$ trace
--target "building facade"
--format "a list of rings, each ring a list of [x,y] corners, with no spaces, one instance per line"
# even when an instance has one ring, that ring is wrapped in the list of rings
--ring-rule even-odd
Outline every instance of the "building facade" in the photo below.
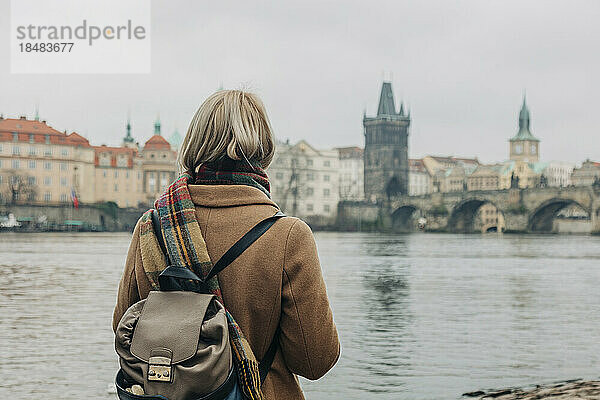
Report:
[[[339,154],[337,150],[317,150],[303,140],[295,144],[277,142],[276,151],[273,161],[267,170],[271,186],[272,198],[280,207],[287,214],[299,217],[314,225],[326,225],[334,223],[337,213],[337,206],[340,199],[339,194]]]
[[[176,161],[177,155],[167,140],[161,134],[161,125],[158,119],[154,126],[154,135],[146,142],[141,150],[140,156],[142,160],[142,184],[143,202],[150,205],[163,193],[165,189],[177,176]]]
[[[545,178],[547,186],[558,187],[566,187],[571,185],[571,176],[575,167],[575,164],[568,162],[556,161],[552,161],[547,163],[542,173]]]
[[[341,201],[360,201],[364,200],[364,153],[362,148],[358,147],[346,147],[342,148],[337,148],[339,160],[338,162],[339,170],[339,196]]]
[[[467,178],[479,165],[479,161],[475,158],[444,157],[438,156],[425,156],[422,160],[424,166],[431,178],[431,192],[458,192],[466,190],[467,184]]]
[[[415,196],[424,195],[432,192],[432,178],[424,164],[422,159],[409,159],[409,196]]]
[[[500,170],[502,166],[496,165],[479,165],[472,174],[467,177],[467,191],[474,191],[497,190],[501,188]]]
[[[581,167],[574,169],[574,170],[571,176],[571,181],[574,186],[590,186],[596,183],[600,183],[600,162],[595,162],[588,159],[582,163]]]
[[[95,188],[87,183],[94,179],[94,150],[87,140],[76,133],[61,132],[48,125],[45,121],[29,120],[24,117],[17,119],[0,118],[0,202],[5,203],[26,202],[34,204],[54,203],[52,204],[71,203],[74,192],[81,202],[94,202]]]
[[[142,166],[139,158],[137,149],[129,147],[110,147],[103,145],[94,147],[96,155],[95,166],[95,202],[114,202],[120,207],[136,207],[143,202],[142,171]]]
[[[0,118],[0,203],[7,204],[17,203],[42,204],[72,204],[75,200],[79,203],[89,204],[101,202],[114,202],[120,207],[149,207],[176,175],[175,163],[176,154],[160,133],[160,121],[155,124],[155,133],[140,150],[131,135],[131,123],[127,123],[127,131],[121,147],[91,146],[88,140],[74,132],[69,134],[55,130],[44,121],[28,120],[25,116],[18,119]]]
[[[410,121],[410,111],[406,115],[402,104],[398,113],[396,111],[391,82],[383,82],[381,90],[377,114],[375,117],[368,117],[364,114],[363,121],[365,141],[364,156],[364,190],[366,200],[373,202],[387,198],[391,195],[408,194],[409,183],[408,140]]]

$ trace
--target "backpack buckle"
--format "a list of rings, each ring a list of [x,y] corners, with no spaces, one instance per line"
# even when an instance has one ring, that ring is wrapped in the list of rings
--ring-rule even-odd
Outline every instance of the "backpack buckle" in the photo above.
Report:
[[[172,374],[171,359],[164,357],[157,356],[155,357],[150,357],[147,377],[148,381],[152,381],[171,382],[173,377],[172,378]]]

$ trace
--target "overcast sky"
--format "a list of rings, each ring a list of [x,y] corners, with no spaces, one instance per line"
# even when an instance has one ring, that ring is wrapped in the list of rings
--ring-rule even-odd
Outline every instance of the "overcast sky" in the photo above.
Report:
[[[563,160],[579,162],[587,158],[600,159],[600,132],[598,128],[600,52],[600,1],[481,1],[311,1],[161,1],[152,1],[152,74],[137,75],[11,75],[8,59],[0,61],[0,111],[5,117],[32,116],[38,103],[41,117],[57,129],[81,132],[94,144],[120,144],[129,110],[135,138],[142,143],[152,135],[153,123],[159,112],[165,137],[177,129],[184,135],[190,118],[201,102],[217,88],[245,88],[260,94],[266,105],[277,137],[294,141],[305,139],[317,148],[356,145],[363,146],[362,114],[375,114],[382,79],[391,80],[397,103],[403,99],[412,109],[409,152],[412,158],[429,154],[475,156],[486,162],[505,160],[508,156],[507,139],[516,133],[519,109],[525,89],[532,118],[532,133],[541,139],[541,160]],[[9,0],[0,0],[0,54],[8,54]]]

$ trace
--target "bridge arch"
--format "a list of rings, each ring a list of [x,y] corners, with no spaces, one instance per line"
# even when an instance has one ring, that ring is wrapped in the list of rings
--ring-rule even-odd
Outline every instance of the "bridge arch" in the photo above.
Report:
[[[447,226],[447,231],[458,233],[472,233],[476,232],[474,227],[477,214],[481,207],[486,204],[490,204],[494,206],[497,211],[497,219],[504,221],[504,214],[501,208],[499,207],[493,202],[485,198],[479,197],[470,197],[472,198],[465,199],[456,204],[451,211]],[[501,231],[503,230],[503,223],[499,224],[499,220],[494,223],[483,221],[481,229],[482,232]]]
[[[392,228],[394,232],[411,232],[417,230],[417,222],[416,218],[423,215],[423,211],[414,205],[409,204],[399,206],[392,214]]]
[[[554,227],[554,220],[558,213],[565,207],[575,204],[582,209],[591,217],[591,211],[577,201],[569,198],[552,198],[541,203],[530,215],[528,223],[528,230],[531,232],[552,232]]]

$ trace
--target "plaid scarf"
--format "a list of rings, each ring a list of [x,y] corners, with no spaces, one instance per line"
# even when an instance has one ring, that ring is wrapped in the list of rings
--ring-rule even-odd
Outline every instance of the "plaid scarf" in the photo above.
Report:
[[[171,260],[174,265],[191,269],[198,277],[206,277],[213,265],[208,255],[207,248],[195,216],[195,208],[188,189],[188,183],[193,178],[188,174],[183,174],[167,188],[165,192],[154,203],[159,216],[165,243]],[[260,400],[264,398],[261,389],[258,363],[245,336],[229,311],[226,311],[234,363],[238,374],[238,381],[241,389],[248,399],[255,400]],[[140,245],[144,270],[154,290],[159,290],[158,276],[166,267],[166,260],[161,251],[152,226],[151,209],[142,216],[140,231]],[[206,283],[210,291],[217,296],[218,300],[223,303],[217,275]]]
[[[234,160],[228,157],[224,157],[219,160],[202,164],[198,169],[193,180],[193,184],[214,184],[219,185],[242,184],[252,186],[257,188],[264,192],[270,198],[270,186],[267,174],[256,162],[252,164],[246,161]]]

